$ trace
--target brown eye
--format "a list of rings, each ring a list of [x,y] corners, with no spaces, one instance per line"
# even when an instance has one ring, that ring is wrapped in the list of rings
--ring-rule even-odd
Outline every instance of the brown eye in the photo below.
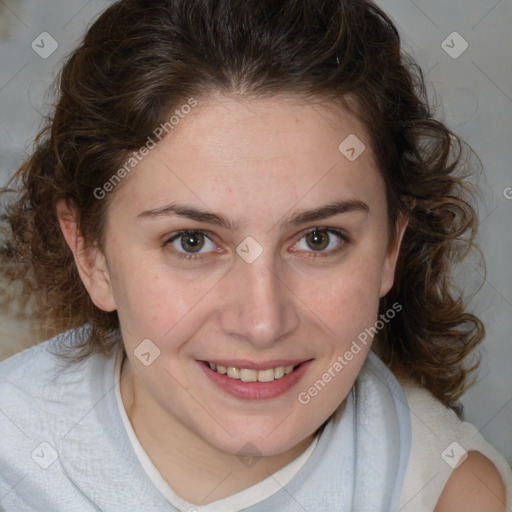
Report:
[[[310,232],[306,234],[306,242],[310,248],[316,251],[322,250],[326,248],[329,244],[330,238],[329,234],[325,231],[319,230],[315,230]]]
[[[340,230],[328,228],[314,228],[305,232],[295,245],[295,251],[297,250],[305,253],[309,253],[309,256],[315,256],[315,254],[328,256],[329,255],[333,255],[343,248],[346,244],[350,242],[349,236]]]
[[[210,240],[209,236],[201,231],[186,230],[175,233],[171,238],[166,241],[164,245],[171,246],[177,255],[198,254],[204,255],[207,252],[213,252],[216,248],[215,244]]]
[[[180,236],[181,242],[181,248],[188,252],[197,252],[201,250],[204,245],[204,234],[197,232],[192,233],[188,233]]]

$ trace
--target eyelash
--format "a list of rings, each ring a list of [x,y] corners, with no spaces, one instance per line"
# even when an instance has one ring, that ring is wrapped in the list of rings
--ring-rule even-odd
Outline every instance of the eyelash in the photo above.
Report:
[[[295,244],[308,234],[314,231],[318,231],[325,232],[329,234],[333,234],[341,239],[342,243],[337,247],[328,251],[306,251],[309,257],[315,258],[320,257],[330,257],[340,252],[345,246],[351,242],[351,238],[344,232],[337,229],[324,227],[314,227],[305,231]],[[207,231],[197,230],[183,230],[174,234],[162,244],[164,247],[184,235],[196,234],[198,233],[203,235],[211,241],[213,242]],[[197,254],[178,252],[180,251],[173,251],[174,255],[182,259],[190,261],[206,259],[205,257]]]

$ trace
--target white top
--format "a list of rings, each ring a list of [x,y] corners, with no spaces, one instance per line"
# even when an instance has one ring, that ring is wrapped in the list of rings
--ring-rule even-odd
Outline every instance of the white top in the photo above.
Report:
[[[474,425],[460,420],[453,410],[445,407],[428,391],[410,382],[399,380],[406,396],[411,415],[411,428],[412,438],[410,455],[400,502],[400,512],[425,512],[433,510],[454,468],[463,461],[467,452],[476,451],[480,452],[493,462],[502,477],[506,492],[506,505],[512,507],[512,469],[500,453],[483,438]]]

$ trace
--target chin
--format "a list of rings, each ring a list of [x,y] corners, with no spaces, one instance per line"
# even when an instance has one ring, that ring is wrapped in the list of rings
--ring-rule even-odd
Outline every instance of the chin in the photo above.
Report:
[[[276,435],[270,435],[275,428],[275,425],[259,433],[249,433],[245,428],[237,432],[230,430],[231,437],[227,434],[215,439],[203,437],[205,441],[218,450],[234,455],[242,457],[259,457],[263,456],[268,457],[278,455],[289,450],[295,446],[308,436],[308,434],[294,436],[290,436],[289,432],[283,430],[282,435],[282,439]]]

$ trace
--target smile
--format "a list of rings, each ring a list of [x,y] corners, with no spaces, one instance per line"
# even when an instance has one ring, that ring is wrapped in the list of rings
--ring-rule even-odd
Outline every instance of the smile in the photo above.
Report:
[[[215,387],[239,399],[248,400],[258,400],[275,398],[291,390],[302,378],[313,360],[279,360],[256,363],[240,360],[236,361],[220,360],[214,362],[208,361],[197,361],[202,372]]]

